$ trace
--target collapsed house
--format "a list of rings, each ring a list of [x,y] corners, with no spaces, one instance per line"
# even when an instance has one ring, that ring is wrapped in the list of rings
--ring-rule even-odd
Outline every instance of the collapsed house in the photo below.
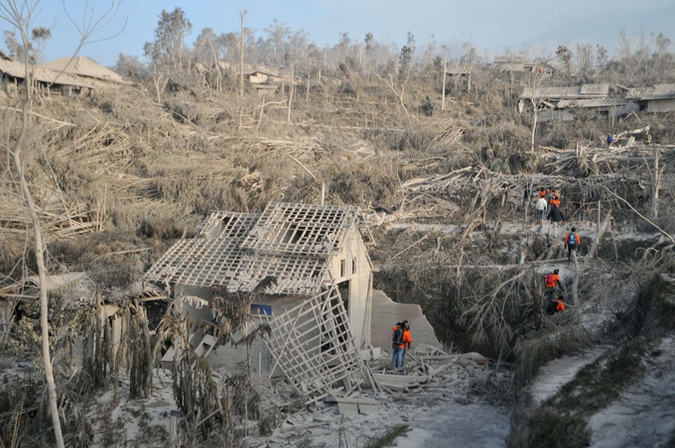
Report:
[[[40,281],[38,276],[34,275],[6,285],[0,286],[0,342],[7,341],[11,332],[14,321],[15,323],[17,306],[21,303],[32,303],[40,300]],[[75,303],[88,303],[92,297],[88,287],[91,281],[84,272],[71,273],[46,276],[46,289],[49,294],[58,294],[65,300]]]
[[[248,333],[262,324],[268,324],[272,333],[262,341],[256,339],[249,352],[229,345],[217,346],[213,335],[205,334],[193,335],[190,348],[214,365],[235,369],[240,362],[252,363],[258,375],[282,373],[288,377],[301,395],[322,396],[329,394],[336,383],[341,383],[347,392],[372,378],[360,351],[370,346],[370,327],[372,308],[372,267],[365,242],[371,239],[358,207],[344,206],[272,203],[261,213],[239,213],[217,212],[208,217],[196,238],[180,240],[152,266],[145,276],[147,280],[169,285],[174,300],[182,299],[183,311],[198,319],[216,321],[206,305],[221,288],[232,294],[251,293],[267,279],[273,279],[261,294],[257,294],[250,306],[251,319],[243,333]],[[162,361],[169,362],[176,353],[170,350]]]

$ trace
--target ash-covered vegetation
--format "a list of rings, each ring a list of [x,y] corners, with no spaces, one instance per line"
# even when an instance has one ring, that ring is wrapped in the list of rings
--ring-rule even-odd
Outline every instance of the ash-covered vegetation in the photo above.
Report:
[[[555,68],[549,73],[497,70],[469,42],[448,64],[462,69],[459,76],[445,76],[443,47],[433,42],[420,48],[412,34],[401,48],[370,35],[360,38],[344,34],[337,44],[320,48],[305,33],[276,22],[261,32],[246,33],[242,43],[240,34],[203,29],[194,43],[185,42],[192,25],[180,8],[161,14],[153,41],[144,45],[145,61],[121,54],[116,69],[129,84],[100,84],[88,95],[61,97],[37,91],[24,118],[18,112],[24,98],[21,86],[0,97],[3,134],[0,162],[0,292],[38,273],[33,223],[10,151],[21,140],[23,175],[34,200],[44,237],[47,274],[85,271],[92,282],[92,303],[77,306],[49,296],[49,332],[63,433],[68,446],[122,446],[120,424],[101,418],[105,405],[92,399],[121,386],[119,363],[112,359],[111,335],[97,323],[101,304],[115,302],[132,322],[125,352],[131,398],[144,399],[153,388],[153,370],[164,343],[193,325],[168,306],[161,318],[150,319],[143,305],[131,302],[131,285],[141,280],[145,270],[178,238],[192,238],[205,215],[216,210],[255,213],[273,201],[360,205],[376,241],[370,255],[376,268],[374,285],[398,301],[420,304],[443,344],[489,356],[496,368],[513,372],[514,383],[498,390],[517,410],[511,446],[589,446],[593,437],[587,425],[591,413],[616,401],[623,389],[645,375],[645,359],[657,356],[660,340],[673,336],[675,215],[674,200],[675,112],[640,112],[614,117],[578,109],[570,121],[537,121],[533,114],[519,113],[517,104],[524,87],[610,83],[610,94],[618,97],[625,87],[675,83],[675,59],[670,40],[661,34],[635,42],[622,35],[615,50],[583,42],[543,57],[524,52],[499,55]],[[172,368],[174,397],[185,417],[184,433],[192,444],[237,446],[254,419],[260,435],[269,435],[300,404],[288,400],[270,405],[253,385],[250,373],[216,380],[209,366],[188,356]],[[0,446],[51,446],[54,442],[40,355],[40,310],[36,303],[18,301],[11,331],[2,342],[0,381]],[[615,345],[549,400],[533,410],[519,391],[546,362],[599,343]],[[570,221],[554,236],[535,225],[530,199],[523,201],[523,190],[550,186],[561,193],[564,213],[580,228],[582,243],[577,259],[568,265],[562,242]],[[563,265],[567,312],[550,318],[544,314],[543,270]],[[145,410],[136,408],[134,417],[146,435],[137,445],[166,446],[170,435],[148,429]],[[261,90],[241,76],[242,57],[246,72],[274,73],[280,80]],[[249,296],[238,308],[220,310],[243,327]],[[624,133],[635,137],[631,143],[607,148],[604,137]],[[14,58],[26,53],[15,39],[7,51]]]

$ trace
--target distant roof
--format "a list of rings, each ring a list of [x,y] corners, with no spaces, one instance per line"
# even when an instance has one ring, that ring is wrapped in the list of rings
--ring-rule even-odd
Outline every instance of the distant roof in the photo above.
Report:
[[[267,69],[255,69],[245,74],[249,75],[253,75],[257,73],[258,73],[270,76],[279,77],[282,75]]]
[[[499,57],[495,57],[493,60],[493,64],[498,65],[505,64],[518,63],[522,64],[525,63],[534,64],[534,63],[521,56],[503,56]]]
[[[629,89],[626,98],[647,100],[654,99],[662,99],[675,98],[675,84],[657,84],[659,85],[640,87],[634,87]]]
[[[601,98],[607,96],[609,92],[609,84],[605,83],[603,84],[587,84],[580,86],[548,87],[539,87],[535,92],[533,88],[529,87],[525,87],[520,98],[531,98],[535,97],[542,99],[570,99],[593,98]]]
[[[332,253],[344,245],[347,231],[361,220],[359,207],[278,203],[270,203],[263,213],[257,214],[222,212],[213,213],[205,222],[197,238],[180,240],[163,255],[146,273],[145,278],[152,281],[205,287],[222,286],[231,292],[242,291],[252,291],[263,279],[272,276],[278,281],[266,291],[271,294],[313,295],[319,292],[326,278]]]
[[[60,58],[46,63],[41,66],[58,72],[62,71],[69,74],[101,80],[120,83],[125,82],[121,76],[107,68],[86,57],[79,56],[74,58]]]
[[[67,85],[81,87],[94,88],[94,86],[84,82],[74,76],[64,73],[59,73],[43,66],[39,66],[29,65],[30,72],[34,79],[40,82],[59,85]],[[23,63],[4,59],[0,59],[0,71],[14,78],[25,79],[25,67]]]
[[[468,74],[469,72],[467,68],[463,66],[451,66],[446,69],[446,74],[448,74],[454,76],[459,76]]]

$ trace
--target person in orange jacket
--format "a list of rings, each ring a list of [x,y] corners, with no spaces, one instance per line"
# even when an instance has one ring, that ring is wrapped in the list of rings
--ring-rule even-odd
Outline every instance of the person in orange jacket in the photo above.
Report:
[[[564,311],[565,309],[565,305],[563,300],[563,296],[559,296],[549,303],[549,304],[546,309],[547,314],[551,315],[555,314],[560,311]]]
[[[405,352],[411,348],[411,344],[412,342],[410,330],[410,325],[408,321],[403,321],[404,328],[403,337],[404,348],[403,355],[403,360],[405,357]],[[401,367],[402,365],[404,363],[401,363]]]
[[[559,208],[560,206],[559,194],[558,193],[554,193],[553,197],[549,202],[550,206],[553,207]]]
[[[571,255],[572,251],[578,251],[580,244],[580,237],[576,232],[576,228],[572,227],[570,232],[566,236],[564,242],[564,246],[568,251],[568,262],[571,261]]]
[[[392,364],[394,368],[401,368],[403,365],[403,361],[406,348],[410,349],[412,341],[410,334],[410,326],[408,321],[398,322],[393,328],[392,345]]]
[[[548,300],[549,305],[553,300],[554,296],[562,290],[559,274],[559,270],[555,269],[552,274],[550,273],[544,275],[545,285],[545,294]]]

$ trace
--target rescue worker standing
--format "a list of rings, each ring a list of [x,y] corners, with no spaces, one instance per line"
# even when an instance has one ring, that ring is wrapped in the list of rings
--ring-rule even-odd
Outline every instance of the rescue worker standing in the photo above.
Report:
[[[571,255],[572,251],[578,251],[580,244],[580,238],[576,232],[576,228],[572,227],[570,232],[566,236],[564,242],[564,246],[568,251],[568,262],[571,261]]]
[[[401,368],[403,361],[403,357],[405,345],[403,341],[404,328],[403,323],[399,322],[393,327],[392,344],[392,366],[395,368]]]
[[[403,332],[403,340],[404,348],[402,357],[401,361],[402,361],[400,366],[398,367],[402,367],[405,354],[406,351],[411,349],[411,344],[412,342],[410,330],[410,325],[408,321],[407,320],[402,322],[404,331]]]
[[[558,193],[554,193],[553,198],[552,197],[549,201],[550,206],[551,204],[551,207],[555,207],[560,208],[560,201]]]
[[[556,238],[557,236],[557,231],[558,223],[565,220],[564,216],[560,208],[552,205],[547,215],[547,219],[551,221],[552,225],[553,233],[553,237]]]
[[[543,222],[544,214],[546,210],[548,205],[546,200],[544,196],[543,195],[538,198],[538,199],[535,205],[536,211],[537,220],[541,230],[542,227],[543,229]]]

